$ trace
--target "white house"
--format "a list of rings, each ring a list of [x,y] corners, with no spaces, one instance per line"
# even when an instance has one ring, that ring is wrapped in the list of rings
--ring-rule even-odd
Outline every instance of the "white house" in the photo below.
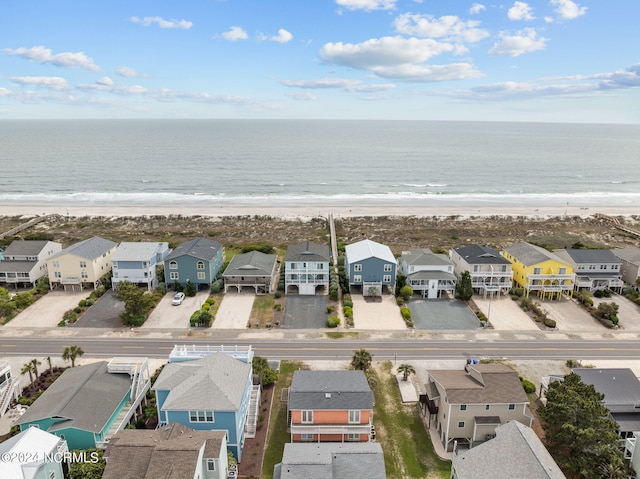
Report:
[[[113,277],[112,278],[112,283],[114,290],[118,283],[126,281],[136,284],[145,284],[149,290],[158,286],[158,280],[156,270],[157,265],[163,264],[164,260],[171,251],[167,242],[122,242],[117,248],[111,259]]]
[[[54,255],[62,250],[62,246],[60,243],[46,240],[16,240],[9,245],[4,252],[0,264],[0,284],[20,286],[21,285],[28,285],[35,287],[37,280],[42,277],[47,275],[47,259]]]
[[[444,292],[455,293],[456,279],[454,273],[454,263],[444,254],[436,254],[428,249],[414,249],[412,250],[403,252],[398,261],[400,274],[407,276],[406,284],[410,286],[415,292],[419,292],[422,296],[429,299],[433,299],[441,297]]]

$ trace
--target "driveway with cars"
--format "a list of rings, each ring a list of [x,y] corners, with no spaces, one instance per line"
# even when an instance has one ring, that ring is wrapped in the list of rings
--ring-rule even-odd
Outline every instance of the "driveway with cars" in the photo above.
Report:
[[[90,296],[91,290],[68,292],[60,290],[54,290],[45,295],[33,304],[13,318],[10,322],[3,326],[3,328],[45,328],[56,327],[58,323],[62,320],[65,312],[78,306],[79,301]]]
[[[243,293],[226,293],[221,302],[212,326],[213,329],[246,329],[249,321],[255,297],[254,293],[245,292]]]
[[[180,305],[177,306],[171,305],[176,292],[168,292],[161,300],[145,322],[141,328],[165,328],[188,329],[190,326],[189,320],[191,316],[196,310],[200,309],[210,294],[209,290],[200,291],[193,297],[186,297]]]

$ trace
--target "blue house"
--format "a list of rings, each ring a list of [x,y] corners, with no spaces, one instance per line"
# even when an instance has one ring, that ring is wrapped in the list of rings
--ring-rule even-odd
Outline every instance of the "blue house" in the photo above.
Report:
[[[208,286],[214,281],[220,270],[224,261],[224,246],[218,242],[205,238],[200,237],[189,241],[180,245],[170,254],[164,259],[165,273],[165,281],[167,286],[179,283],[183,286],[190,280],[197,286],[204,285]]]
[[[228,352],[221,348],[202,346],[185,347],[175,346],[180,352],[171,356],[170,361],[163,369],[152,388],[156,393],[159,424],[163,425],[175,422],[196,430],[221,430],[227,432],[227,447],[240,463],[245,438],[254,437],[257,417],[260,401],[260,387],[252,384],[252,359],[253,353],[250,349],[243,354]],[[191,348],[188,352],[185,348]]]
[[[158,279],[156,275],[156,266],[163,263],[164,259],[169,255],[171,251],[167,242],[121,242],[117,248],[111,259],[112,267],[112,285],[115,290],[119,282],[128,282],[136,284],[144,284],[150,290],[158,286]]]
[[[381,296],[384,287],[390,288],[393,293],[395,287],[396,273],[397,266],[395,257],[388,246],[369,240],[365,240],[345,246],[345,271],[347,275],[350,288],[358,288],[364,296]]]

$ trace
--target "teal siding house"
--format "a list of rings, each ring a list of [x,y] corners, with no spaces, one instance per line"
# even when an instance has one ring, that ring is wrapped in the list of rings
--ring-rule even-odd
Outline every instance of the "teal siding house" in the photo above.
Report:
[[[365,296],[381,296],[384,289],[388,289],[393,295],[395,287],[397,263],[393,254],[388,246],[369,240],[365,240],[345,246],[345,269],[351,291],[360,291]]]
[[[175,422],[196,430],[219,430],[227,432],[227,447],[240,463],[245,438],[252,437],[251,430],[255,431],[255,416],[259,402],[259,386],[253,387],[251,356],[244,360],[222,352],[210,352],[197,359],[187,360],[180,359],[165,366],[152,388],[156,393],[159,424],[164,425]]]
[[[221,243],[205,238],[200,237],[189,241],[180,245],[170,254],[164,259],[165,275],[165,283],[169,286],[174,285],[179,283],[184,287],[190,279],[197,287],[204,285],[208,287],[214,281],[221,269],[224,262],[224,248]]]

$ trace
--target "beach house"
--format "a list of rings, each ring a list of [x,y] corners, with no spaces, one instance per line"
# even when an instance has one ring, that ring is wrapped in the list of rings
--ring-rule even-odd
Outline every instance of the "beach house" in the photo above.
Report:
[[[415,249],[408,251],[404,251],[398,260],[399,268],[399,274],[406,276],[406,284],[410,286],[413,290],[428,299],[436,299],[441,297],[446,293],[453,295],[455,291],[456,283],[456,278],[454,274],[454,263],[444,254],[435,254],[429,249]]]
[[[111,271],[111,257],[115,252],[117,244],[109,240],[96,236],[74,244],[49,257],[46,261],[51,290],[61,285],[66,290],[82,290],[86,288],[96,289],[100,284],[100,279]]]
[[[552,251],[563,260],[571,265],[575,273],[575,290],[588,290],[591,292],[601,291],[609,289],[615,292],[620,293],[624,284],[622,277],[621,267],[622,261],[611,250],[605,249],[557,249]]]
[[[514,287],[522,288],[526,297],[533,293],[544,299],[559,299],[565,296],[572,296],[575,282],[575,275],[572,265],[555,254],[541,247],[525,242],[521,242],[505,248],[501,253],[512,265]]]
[[[184,286],[190,281],[197,287],[209,287],[218,275],[224,262],[224,248],[221,243],[205,238],[199,237],[181,244],[164,258],[165,280],[168,287],[177,284]]]
[[[388,246],[366,239],[346,246],[345,251],[345,270],[351,292],[359,291],[365,296],[381,296],[385,291],[394,294],[397,265],[395,257]]]
[[[8,479],[64,479],[63,466],[67,464],[67,456],[69,452],[67,443],[64,439],[34,427],[24,430],[18,434],[9,438],[0,444],[0,477]]]
[[[12,402],[13,401],[17,402],[20,395],[20,386],[18,377],[13,376],[10,363],[6,361],[0,361],[0,417],[4,416],[7,412]]]
[[[0,284],[6,287],[10,286],[21,287],[30,287],[34,288],[38,279],[47,276],[47,260],[62,250],[62,245],[58,242],[43,240],[16,240],[11,243],[3,253],[0,262]]]
[[[508,293],[512,286],[513,275],[512,264],[497,251],[486,246],[476,244],[450,249],[449,256],[455,265],[454,271],[458,279],[466,270],[470,275],[473,289],[475,293],[482,294],[485,299],[487,295],[494,295],[499,296]]]
[[[328,292],[329,286],[329,278],[330,256],[328,245],[314,243],[307,241],[302,243],[288,246],[285,258],[285,290],[286,294],[314,295],[318,292]]]
[[[171,251],[167,242],[122,242],[118,246],[111,259],[112,267],[112,285],[114,290],[120,282],[126,281],[138,285],[143,285],[149,290],[158,286],[158,280],[156,272],[157,265],[163,265],[163,261]]]
[[[266,254],[259,251],[251,251],[246,253],[235,255],[232,259],[222,275],[224,279],[224,290],[226,294],[230,288],[235,288],[237,292],[241,292],[246,287],[253,291],[258,295],[269,294],[276,290],[278,281],[278,262],[277,255],[273,254]]]
[[[621,276],[625,283],[636,288],[640,287],[640,248],[634,246],[631,246],[619,249],[614,249],[613,252],[621,261]]]

